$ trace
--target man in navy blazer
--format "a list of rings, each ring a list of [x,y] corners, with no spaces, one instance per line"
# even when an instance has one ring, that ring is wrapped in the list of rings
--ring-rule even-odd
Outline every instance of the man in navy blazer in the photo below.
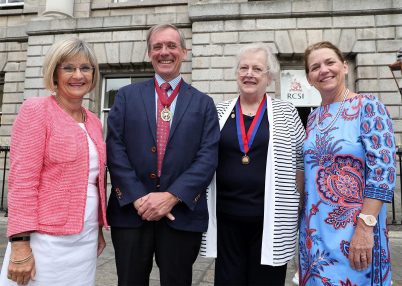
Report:
[[[154,256],[160,272],[161,285],[192,285],[192,266],[198,254],[201,242],[202,233],[207,230],[208,216],[206,197],[206,189],[212,178],[217,165],[218,156],[219,126],[216,110],[211,98],[183,81],[180,72],[181,64],[187,53],[184,36],[175,26],[168,24],[154,26],[150,29],[147,36],[148,54],[156,73],[154,79],[140,83],[126,86],[119,90],[108,118],[107,153],[112,186],[107,212],[114,247],[118,279],[118,285],[148,285]],[[157,105],[160,98],[160,86],[167,81],[172,88],[168,93],[177,94],[167,111],[170,122],[170,130],[160,173],[158,177],[157,164],[158,154],[157,117],[162,115],[157,112]]]

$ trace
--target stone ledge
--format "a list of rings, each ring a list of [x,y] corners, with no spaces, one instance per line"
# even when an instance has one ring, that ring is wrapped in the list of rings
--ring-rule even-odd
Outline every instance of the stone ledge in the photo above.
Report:
[[[189,4],[189,17],[192,22],[198,21],[202,21],[234,19],[248,19],[288,17],[296,17],[294,16],[306,17],[352,15],[363,15],[390,14],[397,14],[402,12],[402,7],[396,5],[390,0],[376,1],[378,0],[368,0],[357,3],[353,2],[352,8],[349,0],[343,0],[340,5],[338,0],[327,0],[326,2],[321,0],[310,0],[307,6],[291,0],[283,0],[281,1],[265,1],[242,3],[221,3]]]
[[[96,10],[115,9],[138,8],[148,7],[159,6],[157,7],[163,6],[178,5],[183,4],[187,5],[188,1],[189,0],[153,0],[152,3],[143,3],[145,2],[137,3],[129,2],[121,3],[96,3],[91,5],[91,10]]]
[[[81,33],[92,32],[90,33],[100,32],[134,30],[147,30],[153,25],[159,22],[159,20],[162,14],[153,14],[151,15],[147,15],[145,19],[139,23],[135,21],[136,16],[123,16],[93,17],[89,19],[77,18],[53,19],[45,19],[43,18],[32,21],[27,25],[22,27],[26,28],[26,36],[55,34],[68,33]],[[191,26],[191,24],[187,18],[183,18],[181,13],[167,13],[169,14],[164,14],[165,20],[164,22],[174,22],[178,28],[187,28]],[[0,38],[1,36],[1,27],[0,29]]]

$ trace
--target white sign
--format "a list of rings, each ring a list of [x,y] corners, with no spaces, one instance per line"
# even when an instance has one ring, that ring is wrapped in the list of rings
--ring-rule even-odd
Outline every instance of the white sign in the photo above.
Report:
[[[280,75],[281,89],[281,99],[292,102],[296,107],[315,107],[321,105],[321,97],[319,92],[313,87],[308,83],[304,70],[283,70]]]

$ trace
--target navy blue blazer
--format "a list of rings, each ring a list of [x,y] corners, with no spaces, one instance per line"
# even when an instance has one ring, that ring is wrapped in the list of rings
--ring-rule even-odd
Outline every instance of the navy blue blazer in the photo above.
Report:
[[[206,198],[206,189],[214,174],[218,160],[218,144],[220,136],[219,125],[216,109],[212,99],[208,96],[182,81],[178,96],[162,168],[159,192],[167,191],[183,200],[172,209],[172,213],[175,217],[174,222],[162,217],[173,228],[187,231],[206,232],[208,224],[208,214]],[[139,226],[144,222],[133,207],[133,202],[148,193],[157,191],[156,186],[158,182],[157,173],[156,130],[156,115],[154,79],[140,83],[132,84],[121,88],[118,92],[108,117],[107,152],[107,159],[112,185],[107,211],[108,222],[113,227],[125,227],[130,228]]]

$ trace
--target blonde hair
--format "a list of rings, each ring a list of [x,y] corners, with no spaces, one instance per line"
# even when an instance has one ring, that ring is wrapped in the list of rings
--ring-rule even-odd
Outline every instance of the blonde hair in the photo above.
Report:
[[[56,70],[61,63],[76,56],[82,56],[86,58],[94,68],[93,73],[93,77],[92,84],[90,90],[91,91],[95,88],[99,80],[100,76],[98,64],[94,51],[90,47],[86,42],[78,38],[72,38],[66,39],[57,42],[51,46],[45,57],[43,65],[43,77],[45,88],[51,91],[56,91],[57,87],[57,81]]]
[[[261,51],[265,53],[266,57],[266,63],[262,63],[268,70],[268,74],[272,79],[276,78],[279,72],[279,63],[276,57],[272,52],[270,48],[265,44],[261,43],[252,43],[254,44],[249,44],[242,47],[239,51],[236,58],[236,63],[235,70],[237,71],[238,68],[241,60],[244,55],[248,53],[253,53]]]

